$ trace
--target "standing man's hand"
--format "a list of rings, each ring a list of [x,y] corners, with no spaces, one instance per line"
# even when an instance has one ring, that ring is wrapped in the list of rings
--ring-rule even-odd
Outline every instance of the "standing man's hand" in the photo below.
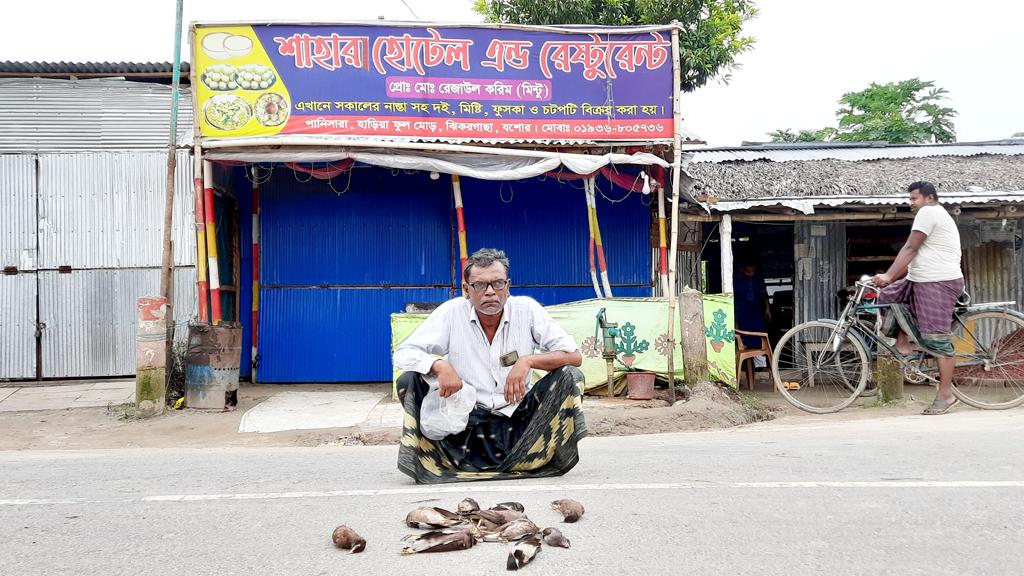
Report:
[[[873,277],[872,280],[876,287],[883,288],[889,285],[893,282],[891,278],[888,274],[878,274]]]
[[[463,386],[463,382],[454,368],[451,364],[444,360],[437,360],[433,366],[433,370],[438,378],[440,396],[444,398],[448,397],[460,391]]]
[[[504,392],[505,399],[508,403],[513,404],[520,402],[526,394],[526,384],[531,372],[532,368],[529,357],[521,357],[513,366],[507,377]]]

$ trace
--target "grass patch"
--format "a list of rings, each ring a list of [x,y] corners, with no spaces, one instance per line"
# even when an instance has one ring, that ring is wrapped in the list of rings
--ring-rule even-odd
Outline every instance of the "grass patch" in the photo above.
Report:
[[[739,401],[749,422],[758,422],[771,420],[775,418],[773,409],[764,404],[761,398],[755,395],[742,393],[736,392]]]
[[[137,406],[133,403],[116,404],[108,403],[106,410],[106,415],[114,417],[118,420],[123,421],[131,421],[141,419]]]

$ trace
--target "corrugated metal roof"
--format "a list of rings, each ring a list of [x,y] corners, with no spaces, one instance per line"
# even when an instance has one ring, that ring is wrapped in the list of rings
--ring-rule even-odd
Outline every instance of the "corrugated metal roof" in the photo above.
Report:
[[[1002,141],[971,143],[907,145],[839,143],[799,144],[780,146],[762,146],[731,148],[690,149],[693,155],[692,163],[745,162],[763,160],[775,162],[829,160],[861,161],[887,159],[919,158],[941,156],[973,156],[986,154],[999,155],[1024,155],[1024,140],[1006,140]]]
[[[153,149],[166,148],[169,134],[172,88],[164,85],[105,78],[82,80],[66,80],[35,78],[0,78],[0,152]],[[191,146],[193,139],[191,92],[180,88],[177,146]]]
[[[40,154],[39,211],[39,265],[46,270],[69,264],[73,269],[116,268],[136,268],[162,265],[163,210],[165,193],[167,156],[164,151],[127,151],[115,152]],[[173,237],[176,265],[194,265],[195,259],[193,164],[188,150],[178,150],[176,168]]]
[[[0,61],[0,76],[9,74],[14,75],[32,74],[45,75],[149,75],[170,76],[173,71],[173,62],[62,62],[28,61]],[[181,62],[180,67],[183,81],[188,82],[189,62]]]
[[[805,214],[813,214],[816,207],[881,206],[903,206],[907,204],[906,193],[880,196],[831,196],[809,197],[778,197],[741,201],[720,201],[709,206],[713,211],[724,212],[769,207],[783,207],[799,211]],[[1024,203],[1024,191],[1000,192],[978,190],[955,193],[943,193],[940,197],[941,203],[946,206],[963,205],[1007,204]]]

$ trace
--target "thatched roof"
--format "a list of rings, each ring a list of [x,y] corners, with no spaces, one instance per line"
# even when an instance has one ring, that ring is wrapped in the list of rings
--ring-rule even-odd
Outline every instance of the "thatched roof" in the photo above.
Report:
[[[824,196],[879,196],[903,193],[911,182],[922,180],[933,182],[941,193],[965,192],[975,187],[995,191],[1024,191],[1024,155],[983,155],[971,156],[939,156],[904,158],[888,158],[853,161],[835,159],[775,161],[767,160],[711,162],[695,162],[686,169],[694,181],[693,196],[722,200],[750,200],[762,198]]]

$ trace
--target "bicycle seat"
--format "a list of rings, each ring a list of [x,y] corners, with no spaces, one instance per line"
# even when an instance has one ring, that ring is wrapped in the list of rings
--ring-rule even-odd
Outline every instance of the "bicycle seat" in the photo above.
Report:
[[[959,295],[956,301],[956,308],[958,312],[965,310],[969,306],[971,302],[971,297],[969,293],[965,290]]]

